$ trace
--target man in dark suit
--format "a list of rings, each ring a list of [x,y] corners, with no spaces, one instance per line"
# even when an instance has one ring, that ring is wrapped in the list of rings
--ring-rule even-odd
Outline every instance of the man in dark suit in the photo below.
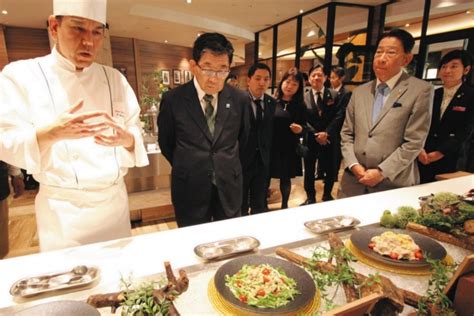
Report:
[[[474,119],[474,89],[464,82],[464,77],[470,72],[472,61],[467,51],[455,50],[446,54],[441,60],[439,66],[439,76],[443,82],[443,87],[436,90],[433,103],[433,112],[430,129],[428,135],[424,148],[418,156],[421,183],[426,183],[434,181],[437,174],[448,173],[458,170],[457,166],[458,160],[462,154],[460,151],[463,145],[466,147],[472,128],[472,123]],[[466,170],[467,168],[460,166],[460,169]]]
[[[321,171],[324,172],[324,184],[323,201],[333,200],[331,193],[333,186],[337,176],[337,154],[339,139],[338,126],[342,125],[335,120],[339,108],[336,90],[324,87],[324,83],[327,78],[322,65],[316,65],[311,68],[309,72],[309,79],[311,86],[311,90],[305,93],[305,99],[307,114],[307,128],[306,140],[309,152],[304,161],[305,170],[304,175],[304,186],[307,196],[307,200],[302,205],[308,205],[316,202],[315,177],[315,163],[321,164]]]
[[[190,62],[190,69],[194,76],[193,80],[166,93],[161,101],[158,122],[159,131],[158,138],[161,151],[172,166],[171,193],[178,227],[182,227],[240,216],[242,197],[242,171],[238,148],[245,145],[248,134],[248,120],[249,98],[247,94],[224,83],[228,74],[234,50],[231,43],[223,35],[216,33],[205,33],[197,38],[193,47],[193,58]]]
[[[267,210],[267,205],[266,201],[267,193],[267,184],[269,177],[270,153],[270,149],[272,141],[273,125],[273,119],[275,108],[275,100],[270,96],[265,93],[271,82],[271,70],[265,63],[258,63],[251,66],[248,71],[248,91],[251,101],[249,110],[250,114],[250,131],[247,145],[242,155],[243,179],[243,190],[242,215],[249,215],[249,205],[251,214],[261,213]]]

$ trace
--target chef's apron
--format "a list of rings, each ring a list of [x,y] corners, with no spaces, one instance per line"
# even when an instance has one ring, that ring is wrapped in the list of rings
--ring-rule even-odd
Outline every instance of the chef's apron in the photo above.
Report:
[[[131,229],[127,191],[122,178],[118,184],[102,189],[72,189],[62,188],[41,184],[35,200],[36,218],[41,251],[47,251],[131,236]]]

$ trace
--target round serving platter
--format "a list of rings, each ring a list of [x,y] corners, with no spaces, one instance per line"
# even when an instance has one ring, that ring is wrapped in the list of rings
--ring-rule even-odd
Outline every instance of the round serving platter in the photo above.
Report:
[[[426,260],[426,256],[432,259],[441,260],[446,257],[447,253],[444,247],[436,241],[426,236],[411,231],[396,229],[391,229],[380,227],[378,228],[371,228],[357,231],[351,235],[350,239],[354,247],[355,247],[365,255],[376,261],[395,266],[407,268],[413,267],[420,268],[429,266],[429,264]],[[406,234],[411,236],[416,244],[421,248],[423,255],[423,259],[419,260],[401,260],[391,259],[390,257],[381,255],[368,247],[372,237],[379,235],[387,231],[392,231],[398,234]]]
[[[214,284],[217,292],[225,302],[244,314],[282,315],[294,315],[303,310],[313,303],[316,295],[316,288],[313,280],[309,274],[303,269],[296,265],[284,260],[276,258],[257,255],[251,255],[237,258],[226,263],[218,269],[214,277]],[[297,284],[297,288],[300,293],[290,302],[286,305],[278,308],[260,308],[248,305],[235,298],[231,291],[225,284],[225,276],[237,273],[245,264],[251,265],[268,264],[275,268],[279,268],[283,270],[288,277],[295,279]]]

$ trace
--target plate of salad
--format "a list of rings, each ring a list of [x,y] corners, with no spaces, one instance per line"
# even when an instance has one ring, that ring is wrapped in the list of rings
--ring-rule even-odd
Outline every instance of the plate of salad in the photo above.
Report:
[[[314,282],[309,274],[303,269],[287,261],[278,258],[255,255],[238,258],[230,261],[221,266],[217,271],[214,278],[215,287],[224,300],[245,313],[274,315],[277,314],[287,314],[296,313],[307,306],[312,303],[316,293],[316,288]]]

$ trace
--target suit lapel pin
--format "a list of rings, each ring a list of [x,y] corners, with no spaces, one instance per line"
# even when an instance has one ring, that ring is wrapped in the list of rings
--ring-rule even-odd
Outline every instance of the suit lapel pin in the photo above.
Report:
[[[226,105],[226,109],[229,109],[230,108],[230,104],[228,102]]]

